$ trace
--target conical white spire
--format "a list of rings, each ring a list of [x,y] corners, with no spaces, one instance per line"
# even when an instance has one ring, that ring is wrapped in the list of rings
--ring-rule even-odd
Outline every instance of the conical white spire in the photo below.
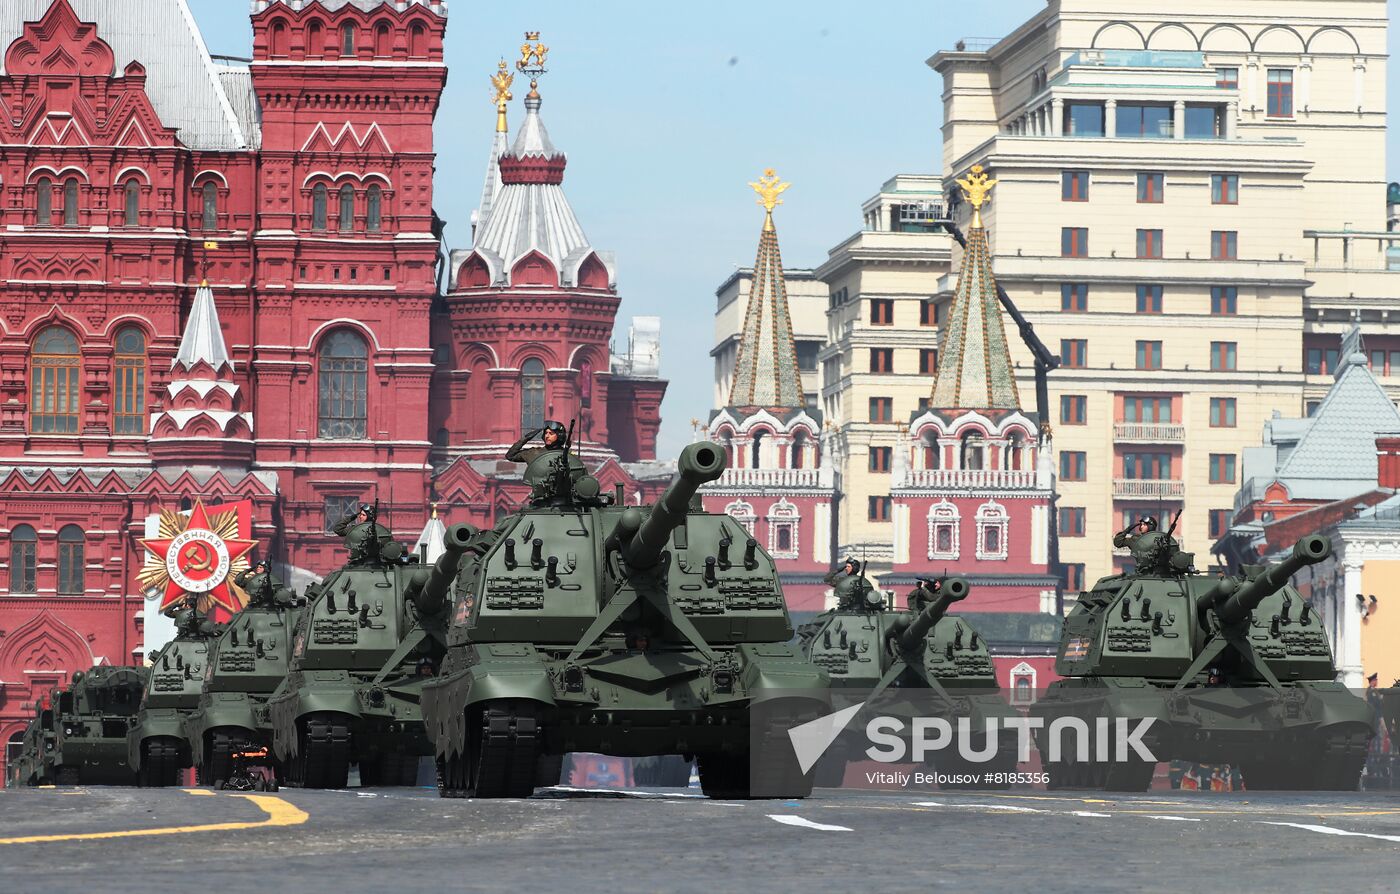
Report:
[[[490,215],[493,202],[500,192],[502,187],[499,159],[507,150],[507,134],[499,129],[494,136],[482,193],[479,205],[472,215],[473,242],[475,246],[477,235],[483,231]]]
[[[171,367],[183,366],[187,371],[202,361],[215,371],[226,365],[232,370],[234,366],[226,347],[213,295],[208,283],[204,281],[197,290],[177,355]]]

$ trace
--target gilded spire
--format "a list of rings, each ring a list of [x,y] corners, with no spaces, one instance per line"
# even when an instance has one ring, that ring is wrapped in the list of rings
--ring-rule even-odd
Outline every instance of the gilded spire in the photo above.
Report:
[[[990,179],[980,164],[972,165],[970,173],[966,179],[957,179],[955,182],[962,187],[964,194],[972,205],[974,210],[971,228],[978,229],[983,227],[980,213],[981,207],[987,200],[989,193],[998,181],[994,179]]]
[[[502,59],[499,63],[497,73],[493,75],[489,79],[493,89],[493,101],[497,110],[497,119],[496,130],[499,134],[508,132],[507,119],[507,104],[513,97],[510,88],[513,82],[514,75],[510,73],[506,62]]]
[[[933,409],[1020,409],[1020,404],[985,231],[975,216],[969,232],[957,284],[947,322],[942,328],[942,341],[930,404]],[[976,210],[985,198],[987,186],[974,178],[980,169],[974,167],[973,187],[965,186]]]
[[[763,176],[756,182],[748,183],[759,196],[757,203],[764,206],[766,213],[764,231],[772,231],[774,227],[772,219],[772,212],[776,205],[784,203],[778,196],[789,188],[791,184],[786,182],[780,182],[773,168],[767,168]]]
[[[776,409],[802,408],[805,402],[797,360],[783,267],[771,211],[782,201],[777,197],[791,185],[780,182],[770,167],[759,181],[750,185],[759,195],[758,203],[765,207],[765,216],[735,366],[730,402],[733,407],[760,407]]]

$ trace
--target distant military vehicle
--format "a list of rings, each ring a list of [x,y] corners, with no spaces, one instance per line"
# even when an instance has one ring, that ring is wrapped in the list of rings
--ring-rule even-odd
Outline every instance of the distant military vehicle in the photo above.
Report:
[[[147,676],[147,668],[100,666],[74,673],[69,687],[57,691],[54,706],[54,747],[45,762],[50,776],[59,785],[92,784],[131,785],[137,780],[127,761],[127,737],[138,711]]]
[[[231,777],[235,754],[272,745],[272,726],[267,700],[286,676],[291,651],[292,633],[300,608],[295,593],[281,584],[266,569],[240,576],[239,583],[248,594],[248,602],[208,648],[197,705],[184,719],[182,727],[200,783],[210,786]]]
[[[701,510],[696,490],[724,472],[725,452],[718,444],[700,441],[681,452],[678,477],[652,507],[625,506],[599,493],[599,484],[568,449],[543,451],[531,459],[524,476],[532,487],[531,505],[469,539],[457,578],[457,599],[443,672],[423,688],[424,719],[437,756],[444,797],[520,797],[558,778],[558,757],[575,751],[627,756],[680,754],[696,758],[703,791],[712,797],[805,797],[812,779],[801,772],[786,735],[791,726],[825,711],[827,678],[789,645],[792,628],[773,561],[734,519]]]
[[[199,706],[210,644],[220,631],[220,626],[187,608],[176,617],[177,636],[153,656],[146,687],[135,722],[128,734],[128,762],[141,786],[157,787],[176,785],[180,780],[180,771],[192,765],[191,747],[185,736],[184,719]]]
[[[33,716],[25,728],[21,741],[21,750],[7,766],[7,784],[15,786],[31,786],[51,783],[50,768],[46,762],[54,747],[53,712],[51,708],[51,695],[47,695],[33,703]]]
[[[420,566],[371,515],[365,521],[344,527],[350,557],[346,564],[306,590],[309,603],[297,623],[288,674],[270,700],[275,756],[286,765],[288,782],[307,787],[344,787],[351,765],[358,764],[361,785],[411,785],[416,783],[420,758],[432,754],[422,726],[421,689],[441,664],[449,615],[448,592],[469,526],[448,528],[445,553],[433,567]]]
[[[803,653],[830,676],[834,695],[845,689],[876,704],[880,714],[902,718],[940,717],[955,727],[964,718],[970,731],[985,731],[988,719],[1002,721],[1020,716],[1001,695],[987,643],[966,618],[945,615],[951,606],[967,597],[971,586],[961,577],[926,578],[909,594],[907,611],[888,609],[883,594],[857,573],[836,580],[837,608],[821,614],[799,631]],[[1014,731],[1003,744],[999,735],[996,755],[986,763],[972,764],[953,745],[937,751],[932,766],[950,781],[944,787],[1006,787],[1007,782],[986,782],[987,774],[1005,774],[1015,769]],[[863,738],[850,731],[824,753],[817,767],[817,785],[839,785]],[[978,752],[986,745],[980,738],[968,743]]]
[[[1290,575],[1331,555],[1331,542],[1321,535],[1301,538],[1288,558],[1274,566],[1247,565],[1240,575],[1211,578],[1194,571],[1192,554],[1183,552],[1174,538],[1147,519],[1116,534],[1114,545],[1131,549],[1135,571],[1101,579],[1079,598],[1064,624],[1055,670],[1066,678],[1053,683],[1032,710],[1046,725],[1036,739],[1053,788],[1143,790],[1150,784],[1155,764],[1117,741],[1147,718],[1153,723],[1139,739],[1156,759],[1228,764],[1241,768],[1247,789],[1356,789],[1375,721],[1366,702],[1336,681],[1336,670],[1320,617],[1289,583]],[[1059,754],[1050,750],[1050,725],[1059,720],[1082,722],[1092,746],[1081,754],[1074,733],[1061,734]]]

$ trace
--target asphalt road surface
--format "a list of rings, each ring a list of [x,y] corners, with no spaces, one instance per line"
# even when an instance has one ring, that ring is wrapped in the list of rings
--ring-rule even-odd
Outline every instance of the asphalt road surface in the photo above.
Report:
[[[927,890],[1040,892],[1244,890],[1249,891],[1397,891],[1400,883],[1400,793],[1261,794],[1153,793],[1126,796],[1022,791],[989,794],[910,790],[893,793],[820,790],[806,802],[715,802],[681,789],[605,794],[550,788],[525,801],[442,801],[432,789],[289,790],[254,796],[200,790],[81,787],[0,790],[0,893],[43,892],[296,891],[300,894],[443,891],[645,892],[700,891],[710,894],[797,890],[874,892]]]

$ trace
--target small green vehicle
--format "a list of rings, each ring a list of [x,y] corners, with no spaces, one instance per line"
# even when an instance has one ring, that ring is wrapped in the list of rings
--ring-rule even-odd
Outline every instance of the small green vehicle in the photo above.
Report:
[[[180,784],[180,771],[192,766],[191,748],[185,734],[184,720],[199,704],[211,642],[219,633],[219,626],[187,608],[176,617],[176,637],[153,655],[146,688],[135,723],[128,734],[128,763],[136,775],[138,784],[144,787],[162,787]]]
[[[1288,558],[1275,565],[1245,565],[1239,575],[1208,577],[1193,570],[1193,556],[1149,517],[1117,534],[1114,545],[1129,548],[1136,564],[1134,572],[1103,578],[1081,595],[1064,623],[1055,670],[1065,678],[1051,684],[1031,712],[1044,723],[1036,739],[1051,787],[1140,791],[1150,786],[1156,762],[1177,760],[1239,767],[1247,789],[1356,790],[1376,720],[1370,706],[1336,679],[1336,670],[1321,618],[1288,582],[1293,574],[1332,555],[1331,541],[1319,535],[1301,538]],[[1128,745],[1134,733],[1147,756]]]
[[[52,784],[46,765],[46,758],[53,750],[55,738],[53,726],[53,712],[51,708],[51,696],[46,696],[33,704],[34,716],[25,727],[20,753],[8,764],[6,776],[8,786],[31,786]]]
[[[416,785],[421,758],[432,754],[424,729],[420,705],[423,687],[441,665],[450,610],[449,590],[468,526],[454,526],[447,531],[446,551],[434,567],[422,566],[371,517],[345,529],[350,561],[307,590],[308,604],[297,623],[287,675],[270,699],[275,757],[285,766],[289,784],[315,788],[344,788],[351,765],[358,765],[361,786]]]
[[[945,788],[1005,788],[1009,783],[983,781],[992,778],[1000,780],[1016,768],[1015,734],[1003,721],[1021,716],[1002,695],[986,642],[966,618],[946,615],[951,606],[969,596],[970,584],[962,577],[925,578],[908,596],[908,610],[889,609],[882,594],[862,575],[854,574],[836,581],[837,608],[820,614],[798,632],[804,656],[830,676],[834,700],[845,691],[865,701],[880,714],[905,720],[911,730],[913,718],[941,718],[955,728],[963,721],[973,733],[968,742],[971,751],[984,751],[988,720],[998,729],[995,753],[988,761],[973,763],[952,744],[935,752],[930,768],[938,772]],[[816,769],[816,784],[823,786],[840,785],[848,761],[858,758],[865,739],[849,730],[826,751]]]
[[[268,700],[287,674],[292,644],[292,632],[301,609],[295,593],[278,582],[263,565],[237,581],[248,594],[248,604],[236,614],[216,640],[208,646],[197,703],[183,720],[182,729],[199,782],[208,786],[229,779],[234,770],[235,755],[254,749],[271,747],[272,729]]]
[[[443,672],[423,688],[424,720],[436,754],[443,797],[522,797],[558,779],[558,761],[569,751],[626,756],[679,755],[696,760],[703,791],[712,798],[803,797],[811,791],[811,776],[802,772],[787,736],[788,729],[829,710],[828,678],[788,643],[794,634],[773,561],[732,517],[704,512],[697,498],[698,487],[721,476],[727,462],[723,448],[709,441],[690,444],[680,455],[677,478],[652,507],[625,506],[601,489],[566,446],[532,457],[524,477],[533,487],[531,505],[470,538],[457,574],[455,610]]]
[[[99,666],[73,673],[70,687],[56,691],[54,719],[54,747],[45,759],[45,772],[57,785],[97,784],[132,785],[137,779],[127,760],[127,739],[139,709],[148,674],[147,668],[116,666]]]

